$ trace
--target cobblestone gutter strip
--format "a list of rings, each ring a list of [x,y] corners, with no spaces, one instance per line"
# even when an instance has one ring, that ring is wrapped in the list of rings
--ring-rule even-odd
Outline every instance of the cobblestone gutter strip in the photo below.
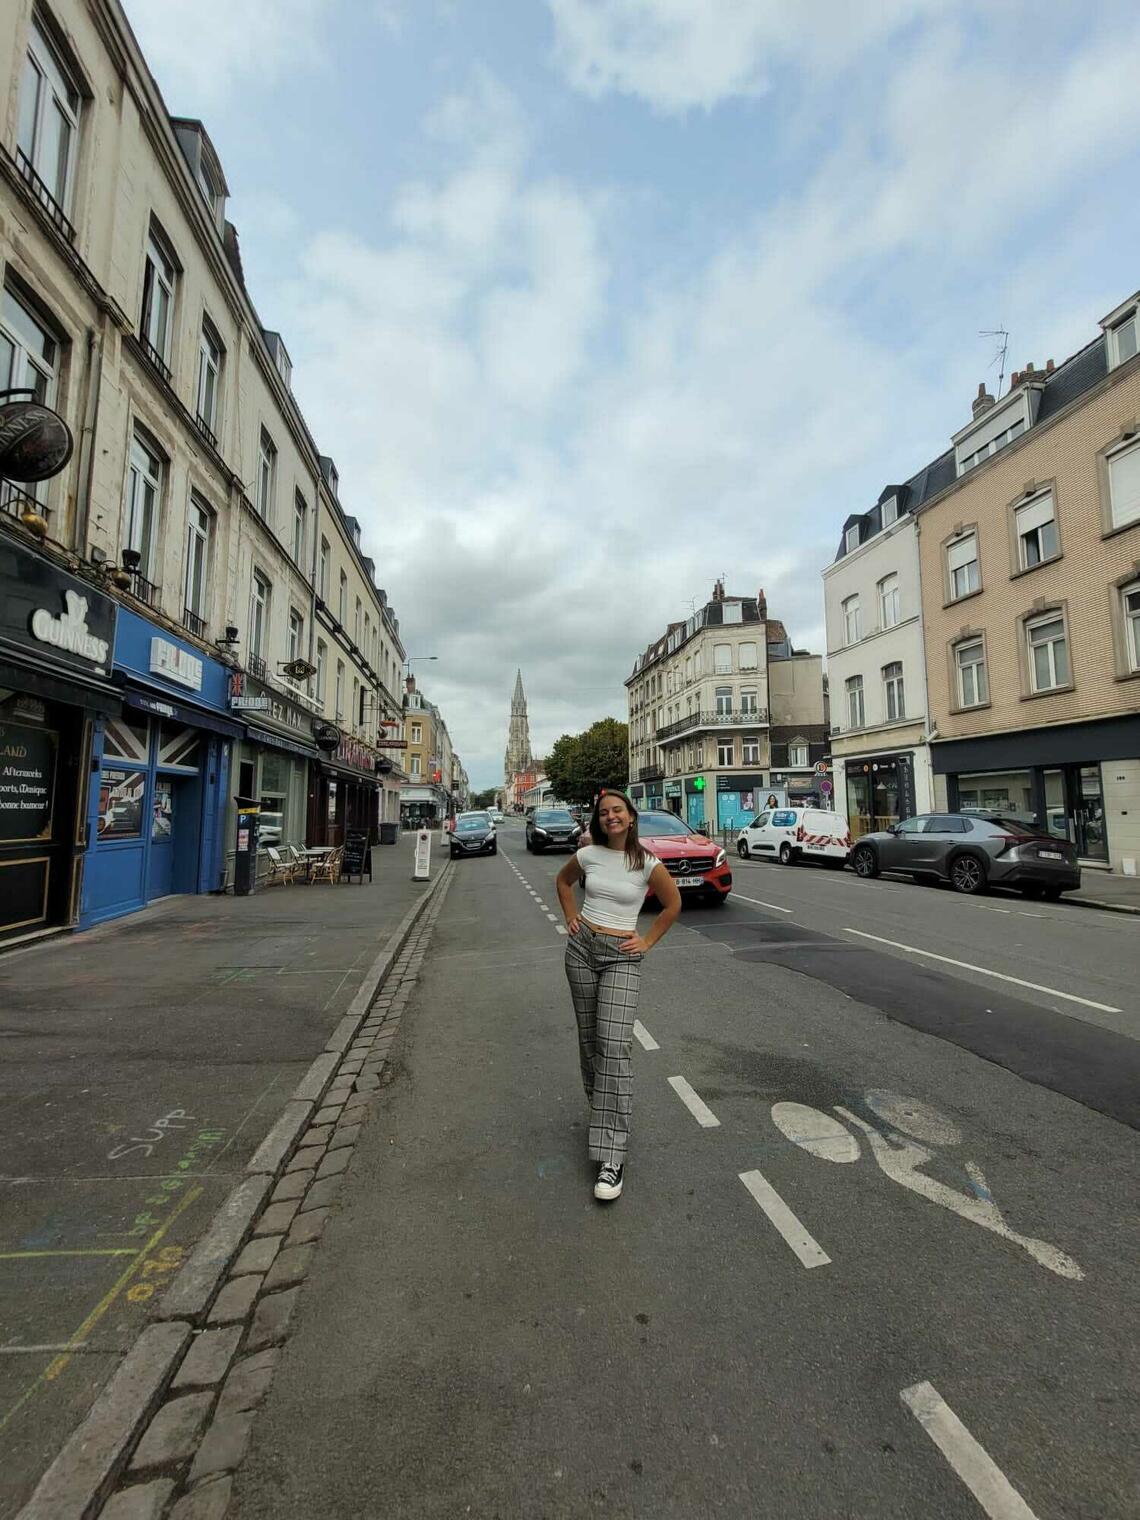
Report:
[[[306,1272],[382,1073],[450,882],[448,865],[417,901],[372,964],[353,1003],[354,1028],[347,1034],[347,1015],[250,1162],[251,1173],[227,1198],[164,1297],[155,1322],[146,1328],[46,1473],[16,1520],[159,1520],[169,1512],[179,1520],[221,1520],[228,1504],[233,1472],[245,1451],[254,1409],[266,1392]]]
[[[159,1406],[140,1437],[118,1488],[99,1514],[107,1520],[224,1520],[236,1471],[246,1454],[256,1409],[267,1393],[317,1247],[351,1161],[353,1149],[386,1078],[389,1053],[421,969],[451,878],[444,872],[424,915],[407,929],[405,942],[388,956],[384,983],[356,1030],[260,1214],[200,1327],[193,1334]]]

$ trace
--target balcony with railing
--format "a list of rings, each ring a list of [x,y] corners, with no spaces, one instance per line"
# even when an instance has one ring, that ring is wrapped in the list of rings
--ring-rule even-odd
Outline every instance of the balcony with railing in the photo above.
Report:
[[[140,334],[138,342],[146,359],[168,385],[172,382],[172,373],[163,356],[145,334]]]
[[[190,609],[185,607],[182,618],[182,622],[189,632],[199,639],[205,640],[207,636],[207,623],[205,619]]]
[[[749,710],[701,711],[690,713],[656,731],[656,743],[666,743],[693,733],[721,730],[738,731],[742,729],[765,727],[768,722],[768,709],[758,708]]]
[[[247,656],[246,667],[248,674],[263,682],[268,681],[268,669],[266,661],[258,655],[252,653]]]
[[[0,511],[19,520],[23,514],[35,515],[50,522],[50,510],[34,496],[6,481],[0,481]]]
[[[129,593],[138,600],[153,608],[157,609],[159,605],[160,590],[159,586],[144,576],[140,570],[128,570],[130,577]]]
[[[636,779],[640,782],[644,782],[661,779],[663,778],[664,774],[663,766],[659,763],[649,764],[638,769]]]
[[[59,203],[22,149],[17,148],[14,162],[19,173],[28,186],[33,196],[58,230],[68,242],[74,244],[76,240],[76,230]]]
[[[220,452],[217,437],[208,423],[200,414],[196,414],[195,419],[195,423],[198,430],[216,453]]]

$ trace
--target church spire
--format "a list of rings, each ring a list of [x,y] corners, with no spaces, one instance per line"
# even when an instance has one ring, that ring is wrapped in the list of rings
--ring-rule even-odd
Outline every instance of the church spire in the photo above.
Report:
[[[531,769],[533,760],[530,744],[527,705],[520,668],[517,672],[511,707],[507,746],[504,763],[505,778],[508,784],[512,776]]]

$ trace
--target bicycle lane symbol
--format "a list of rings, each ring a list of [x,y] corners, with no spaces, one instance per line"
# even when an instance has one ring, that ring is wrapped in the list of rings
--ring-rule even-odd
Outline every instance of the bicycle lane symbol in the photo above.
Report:
[[[772,1121],[784,1136],[812,1156],[839,1164],[855,1163],[863,1155],[858,1135],[866,1139],[870,1153],[884,1175],[899,1186],[1018,1246],[1045,1269],[1070,1280],[1083,1280],[1085,1274],[1078,1263],[1058,1248],[1042,1240],[1020,1234],[1007,1223],[992,1194],[980,1167],[973,1160],[963,1163],[970,1191],[962,1192],[920,1170],[941,1157],[936,1147],[961,1145],[961,1129],[931,1106],[884,1090],[871,1090],[864,1095],[867,1107],[884,1127],[880,1129],[839,1104],[833,1110],[846,1124],[820,1110],[795,1102],[778,1102],[771,1107]]]

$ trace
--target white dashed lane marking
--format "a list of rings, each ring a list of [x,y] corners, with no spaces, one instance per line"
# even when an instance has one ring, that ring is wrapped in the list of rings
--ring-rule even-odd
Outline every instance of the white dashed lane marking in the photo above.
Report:
[[[829,1264],[831,1260],[764,1176],[757,1170],[739,1174],[740,1179],[759,1206],[805,1268],[812,1268]]]
[[[787,914],[792,914],[795,910],[768,902],[752,898],[738,892],[734,892],[733,897],[738,898],[743,901],[768,908],[775,911]]]
[[[963,1482],[990,1520],[1036,1520],[1036,1516],[978,1441],[974,1438],[929,1382],[923,1382],[902,1390],[900,1397]]]
[[[633,1033],[645,1050],[650,1051],[660,1049],[659,1045],[648,1032],[639,1020],[634,1020]]]
[[[719,1127],[720,1122],[683,1076],[673,1076],[668,1079],[669,1084],[702,1127],[706,1128]]]

